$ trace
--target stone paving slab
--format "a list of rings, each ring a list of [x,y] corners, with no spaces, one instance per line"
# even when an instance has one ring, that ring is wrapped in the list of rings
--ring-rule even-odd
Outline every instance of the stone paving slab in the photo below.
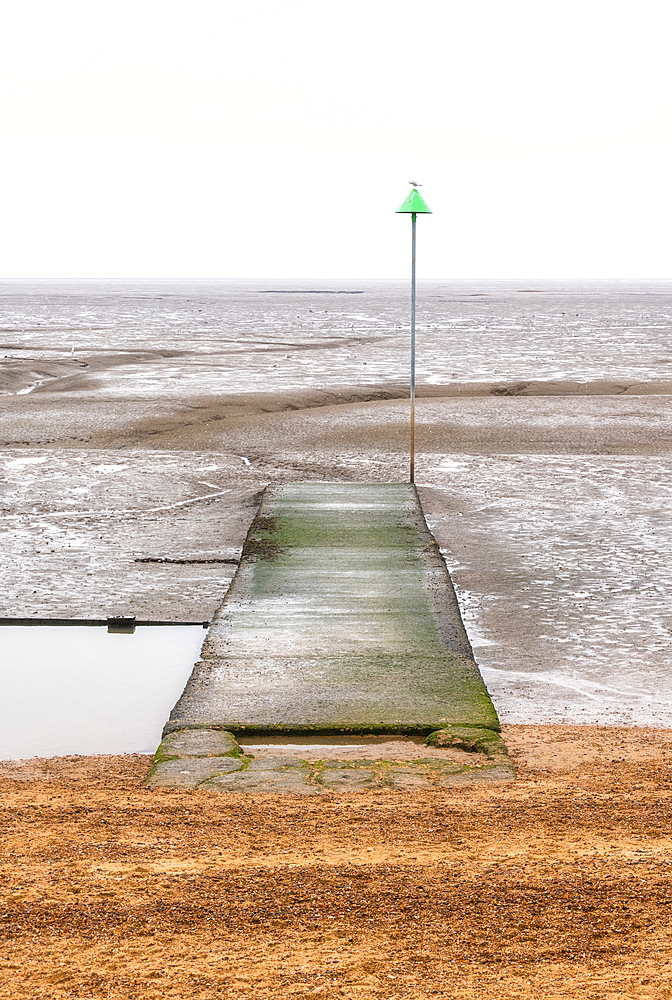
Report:
[[[151,784],[155,787],[193,788],[214,777],[221,774],[240,770],[244,764],[238,759],[227,757],[208,757],[206,758],[183,758],[161,761],[156,767],[157,772],[152,776]]]
[[[425,790],[430,787],[430,779],[427,772],[423,772],[416,768],[408,767],[396,767],[391,777],[394,787],[405,790],[420,789]]]
[[[262,774],[258,773],[249,775],[245,773],[220,775],[198,786],[205,789],[217,791],[270,794],[316,795],[321,791],[319,786],[307,782],[304,774],[291,771],[269,771]]]
[[[161,746],[161,757],[191,758],[233,755],[240,755],[240,749],[232,734],[224,730],[206,729],[188,729],[169,733],[163,740]]]
[[[472,654],[445,564],[427,526],[414,488],[408,484],[310,483],[268,488],[248,535],[241,562],[228,594],[207,635],[202,654],[164,730],[164,739],[149,784],[163,784],[163,760],[181,752],[173,734],[201,733],[185,757],[229,752],[210,734],[385,733],[429,734],[452,726],[498,734],[499,721]],[[259,768],[250,760],[238,775],[194,777],[194,786],[247,788],[259,769],[275,775],[270,783],[277,785],[280,766]],[[324,774],[321,787],[363,787],[383,779],[365,773],[363,761],[361,773]]]
[[[335,768],[325,769],[322,776],[322,786],[328,790],[337,790],[358,791],[374,787],[376,783],[373,771],[369,768],[358,768]]]
[[[220,792],[314,795],[322,793],[355,793],[381,789],[405,790],[443,788],[473,782],[498,782],[515,780],[515,774],[501,737],[490,741],[486,763],[472,766],[455,764],[433,756],[414,760],[359,759],[344,761],[331,759],[309,760],[301,759],[301,748],[297,746],[295,758],[281,756],[256,759],[237,744],[232,734],[216,732],[212,736],[228,738],[236,750],[225,756],[167,758],[168,751],[174,751],[176,746],[175,736],[189,736],[193,730],[169,734],[159,747],[148,784],[156,788],[197,788]]]

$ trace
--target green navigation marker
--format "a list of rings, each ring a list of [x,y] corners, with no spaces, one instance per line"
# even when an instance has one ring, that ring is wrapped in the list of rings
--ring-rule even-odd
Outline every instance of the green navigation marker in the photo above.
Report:
[[[417,189],[418,184],[411,181],[412,191],[400,207],[396,210],[396,214],[411,214],[412,220],[412,256],[411,279],[411,363],[410,386],[410,482],[414,484],[415,458],[414,434],[415,426],[415,311],[416,289],[416,222],[417,214],[433,214]]]
[[[413,187],[411,192],[401,206],[397,209],[395,214],[433,214],[421,196],[416,187]]]

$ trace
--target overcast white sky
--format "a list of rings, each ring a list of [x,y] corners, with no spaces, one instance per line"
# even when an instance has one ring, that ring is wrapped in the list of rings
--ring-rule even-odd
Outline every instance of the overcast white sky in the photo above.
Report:
[[[434,215],[419,220],[419,275],[436,278],[550,277],[672,279],[672,4],[659,2],[604,0],[420,0],[403,4],[390,0],[131,0],[4,0],[0,9],[0,278],[116,279],[367,278],[407,276],[410,221],[393,213],[416,179]]]

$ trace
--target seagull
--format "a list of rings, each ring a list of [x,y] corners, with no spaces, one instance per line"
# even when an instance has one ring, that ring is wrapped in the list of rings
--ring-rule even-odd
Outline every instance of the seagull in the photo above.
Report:
[[[415,188],[422,186],[422,185],[416,182],[409,182],[410,185]]]

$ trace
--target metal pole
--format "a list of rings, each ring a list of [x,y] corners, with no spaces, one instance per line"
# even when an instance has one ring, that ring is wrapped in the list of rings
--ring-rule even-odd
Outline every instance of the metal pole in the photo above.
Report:
[[[411,373],[410,396],[410,483],[414,483],[415,431],[415,310],[416,288],[416,213],[412,213],[412,258],[411,281]]]

